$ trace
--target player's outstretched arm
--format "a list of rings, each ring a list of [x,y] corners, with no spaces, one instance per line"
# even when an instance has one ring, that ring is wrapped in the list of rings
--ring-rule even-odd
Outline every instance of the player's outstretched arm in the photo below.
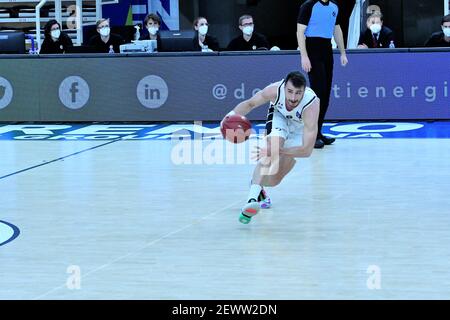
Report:
[[[233,112],[244,116],[251,112],[254,109],[271,101],[275,101],[277,94],[277,85],[270,85],[265,88],[254,95],[253,97],[238,104],[232,111]]]
[[[317,136],[318,128],[318,119],[320,107],[320,101],[317,97],[312,105],[305,110],[302,115],[304,125],[303,134],[303,143],[301,147],[282,148],[279,153],[281,154],[293,157],[298,157],[302,158],[309,157],[312,153]]]

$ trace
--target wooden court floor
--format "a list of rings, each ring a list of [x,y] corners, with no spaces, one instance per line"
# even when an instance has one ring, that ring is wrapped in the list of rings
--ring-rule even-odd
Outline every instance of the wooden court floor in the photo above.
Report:
[[[262,212],[247,226],[237,221],[240,208],[246,200],[253,164],[176,164],[173,160],[174,142],[169,140],[133,141],[0,141],[0,220],[9,222],[20,228],[20,236],[0,248],[0,299],[450,299],[450,139],[339,139],[335,144],[322,150],[315,150],[310,159],[300,159],[290,175],[277,188],[268,189],[274,208]]]

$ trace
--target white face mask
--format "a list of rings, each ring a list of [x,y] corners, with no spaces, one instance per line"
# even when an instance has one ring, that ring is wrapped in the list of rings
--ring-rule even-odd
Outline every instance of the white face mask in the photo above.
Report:
[[[101,36],[105,37],[109,36],[110,32],[110,28],[109,27],[105,27],[101,29],[100,28],[100,32],[99,30]]]
[[[243,28],[243,33],[248,36],[252,35],[253,31],[254,31],[254,27],[252,26],[247,26]]]
[[[151,26],[147,28],[149,32],[152,36],[156,35],[159,30],[159,28],[154,26]]]
[[[445,37],[450,37],[450,28],[446,27],[442,27],[442,29],[444,33]]]
[[[54,30],[52,30],[51,33],[51,37],[57,39],[60,37],[61,31],[58,29]]]
[[[371,26],[369,27],[372,33],[375,34],[379,33],[381,30],[382,29],[381,24],[371,24],[373,25],[369,25]]]
[[[203,25],[199,27],[198,30],[199,34],[202,35],[206,35],[208,31],[208,27],[207,25]]]

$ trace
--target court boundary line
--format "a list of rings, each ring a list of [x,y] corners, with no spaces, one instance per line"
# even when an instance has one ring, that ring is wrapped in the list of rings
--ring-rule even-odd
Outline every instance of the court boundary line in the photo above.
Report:
[[[0,223],[2,223],[6,225],[12,229],[13,230],[13,234],[10,238],[3,242],[0,242],[0,246],[6,245],[8,243],[16,239],[20,234],[20,230],[18,227],[13,224],[3,220],[0,220]]]
[[[15,175],[28,171],[59,161],[79,154],[99,148],[113,143],[122,140],[122,138],[117,138],[117,139],[92,147],[61,157],[36,165],[17,171],[3,176],[0,176],[0,180],[2,180]]]
[[[158,238],[151,241],[139,248],[126,254],[114,259],[113,260],[95,268],[89,271],[85,274],[80,277],[80,281],[85,278],[94,273],[107,267],[108,267],[117,262],[125,259],[130,256],[138,253],[171,236],[200,223],[201,222],[230,208],[237,205],[242,201],[240,200],[238,201],[218,210],[214,212],[197,219],[193,222],[188,224],[173,231],[171,231]],[[31,299],[33,300],[37,300],[41,299],[58,290],[67,287],[67,282],[64,284],[56,287],[42,294]],[[71,291],[79,291],[77,290],[68,290]]]

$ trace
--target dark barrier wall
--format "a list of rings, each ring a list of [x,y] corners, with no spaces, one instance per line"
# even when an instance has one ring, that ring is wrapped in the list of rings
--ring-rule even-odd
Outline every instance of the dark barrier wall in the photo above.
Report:
[[[199,55],[118,56],[6,58],[0,58],[0,121],[168,121],[219,120],[237,104],[268,84],[282,79],[288,72],[299,68],[299,56],[297,52],[263,53],[262,54],[240,55],[230,53]],[[335,56],[335,74],[328,120],[417,119],[450,119],[450,52],[412,52],[405,51],[383,52],[349,53],[349,66],[342,68],[339,63],[339,55]],[[265,119],[267,108],[261,107],[250,114],[249,119],[256,120]]]

